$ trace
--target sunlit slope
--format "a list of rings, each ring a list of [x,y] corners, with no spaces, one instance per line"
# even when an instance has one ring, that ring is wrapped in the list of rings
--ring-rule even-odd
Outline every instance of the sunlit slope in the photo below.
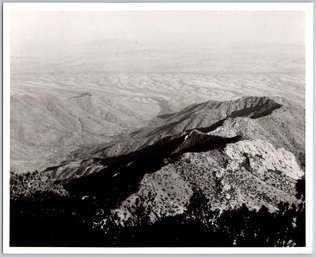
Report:
[[[11,95],[11,169],[18,172],[37,169],[41,169],[50,165],[59,163],[61,159],[65,158],[68,153],[79,147],[87,147],[104,142],[110,141],[112,137],[138,127],[145,125],[154,115],[159,113],[159,108],[144,98],[140,102],[134,99],[113,97],[104,92],[91,89],[87,91],[83,88],[73,88],[66,86],[43,81],[43,85],[39,82],[35,85],[29,82],[29,86],[21,87],[17,89],[13,88]]]
[[[11,80],[11,168],[17,172],[44,168],[50,165],[56,165],[71,151],[83,146],[87,147],[97,144],[107,142],[114,136],[131,131],[149,124],[153,125],[160,121],[154,118],[158,116],[169,117],[164,115],[179,111],[189,105],[203,102],[212,99],[220,101],[234,99],[246,95],[253,95],[284,96],[303,106],[304,84],[304,76],[296,73],[292,74],[188,74],[104,74],[95,73],[89,74],[46,73],[39,74],[13,74]]]
[[[11,102],[11,169],[18,172],[36,169],[41,169],[49,165],[57,165],[66,155],[79,147],[86,147],[110,141],[114,137],[148,125],[152,125],[160,121],[155,117],[178,112],[190,105],[205,102],[211,99],[217,101],[227,101],[250,95],[271,97],[280,96],[299,104],[303,107],[305,103],[305,90],[304,47],[297,45],[282,45],[266,46],[254,45],[240,46],[223,45],[219,46],[206,44],[198,48],[193,45],[164,45],[125,41],[101,40],[83,44],[62,45],[47,52],[47,46],[26,45],[11,49],[11,76],[10,80]]]
[[[202,190],[208,198],[210,206],[221,209],[234,208],[244,203],[251,208],[260,208],[263,204],[272,211],[276,209],[276,205],[281,201],[296,203],[296,181],[304,176],[305,162],[304,137],[298,136],[299,132],[304,134],[304,113],[302,108],[282,98],[253,97],[221,102],[211,101],[190,106],[157,122],[154,129],[150,126],[132,133],[129,139],[121,143],[115,142],[101,149],[94,149],[94,151],[78,154],[76,158],[65,162],[59,166],[48,168],[44,173],[63,185],[69,193],[85,197],[106,197],[122,218],[127,218],[139,199],[148,199],[151,205],[153,219],[182,212],[194,191]],[[110,156],[115,148],[116,156]]]
[[[305,128],[304,109],[297,104],[282,98],[252,97],[245,97],[236,100],[220,102],[216,101],[210,101],[190,106],[177,113],[167,115],[160,119],[155,123],[134,132],[129,136],[120,141],[105,145],[93,148],[88,154],[98,157],[114,156],[131,152],[152,144],[168,136],[170,136],[194,129],[198,129],[202,131],[210,131],[213,135],[228,136],[242,135],[247,138],[252,139],[264,139],[274,144],[279,147],[283,147],[296,154],[297,156],[304,151],[305,133]],[[77,152],[78,155],[84,157],[86,153],[82,153]]]

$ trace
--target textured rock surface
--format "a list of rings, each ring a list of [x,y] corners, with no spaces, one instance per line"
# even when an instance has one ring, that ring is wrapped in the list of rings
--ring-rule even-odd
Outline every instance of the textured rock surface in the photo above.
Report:
[[[191,152],[182,154],[178,160],[163,167],[154,173],[145,175],[141,182],[138,192],[132,195],[125,200],[119,208],[122,218],[128,217],[129,211],[135,203],[137,198],[146,199],[149,194],[154,197],[151,202],[151,206],[154,214],[152,218],[180,213],[184,210],[194,190],[198,188],[204,192],[209,200],[210,206],[221,209],[234,208],[244,203],[251,208],[260,208],[263,204],[273,211],[279,201],[287,201],[295,203],[295,181],[304,174],[297,163],[293,154],[283,149],[276,149],[271,143],[261,140],[245,140],[228,144],[224,149],[224,151],[216,150],[194,153]]]
[[[300,107],[282,98],[272,99],[264,97],[246,97],[235,101],[219,102],[212,101],[189,107],[177,113],[161,119],[151,126],[135,132],[123,141],[97,147],[89,151],[77,154],[73,160],[67,161],[56,167],[49,168],[45,171],[52,177],[63,184],[70,193],[85,195],[100,195],[108,197],[114,204],[115,211],[124,219],[129,217],[139,202],[146,203],[151,210],[150,218],[154,220],[162,216],[171,215],[183,212],[194,191],[200,190],[207,196],[211,208],[225,209],[238,207],[244,203],[250,208],[259,208],[264,205],[273,212],[280,201],[297,203],[295,182],[304,175],[304,166],[300,157],[304,152],[304,112]]]
[[[271,144],[265,141],[261,140],[255,140],[251,141],[247,140],[245,141],[241,141],[234,144],[229,144],[225,149],[225,153],[233,160],[227,168],[233,170],[240,168],[241,164],[247,161],[251,170],[259,175],[263,177],[267,171],[271,170],[280,172],[289,177],[293,179],[298,179],[303,176],[304,172],[300,168],[296,161],[295,156],[290,152],[282,148],[277,149]]]
[[[80,175],[84,175],[84,169],[99,171],[100,169],[93,168],[94,165],[104,165],[108,157],[124,155],[135,152],[155,144],[160,141],[171,141],[171,138],[183,137],[184,142],[176,147],[173,152],[181,151],[181,150],[197,143],[207,142],[214,140],[207,135],[229,138],[241,136],[245,139],[255,140],[260,139],[269,142],[279,149],[281,147],[293,153],[297,159],[305,150],[305,141],[303,136],[305,133],[304,110],[297,105],[281,98],[275,100],[264,97],[246,97],[234,101],[220,102],[211,101],[189,107],[171,116],[158,121],[158,123],[132,133],[129,137],[124,138],[119,141],[112,141],[111,144],[100,145],[89,149],[83,149],[74,153],[73,159],[82,162],[78,172]],[[74,174],[70,169],[65,169],[64,174],[60,177],[67,178]]]

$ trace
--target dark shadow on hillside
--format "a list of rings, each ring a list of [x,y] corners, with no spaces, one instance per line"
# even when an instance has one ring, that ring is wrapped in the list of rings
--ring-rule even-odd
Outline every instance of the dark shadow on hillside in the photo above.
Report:
[[[102,197],[111,207],[115,206],[132,194],[137,192],[139,184],[145,174],[155,172],[169,163],[177,159],[176,156],[180,153],[195,151],[196,152],[212,150],[219,147],[223,147],[228,143],[240,140],[242,136],[238,136],[231,138],[226,138],[215,136],[211,136],[207,135],[203,140],[193,141],[188,145],[185,144],[185,135],[175,138],[167,137],[155,144],[138,151],[124,155],[115,157],[107,158],[100,160],[102,164],[108,167],[97,173],[75,179],[62,182],[67,191],[73,195],[85,196],[85,195]],[[179,151],[176,149],[184,144],[186,148]]]
[[[273,101],[270,102],[267,102],[263,104],[252,107],[242,109],[242,110],[232,112],[229,116],[229,117],[233,118],[247,116],[253,119],[255,119],[272,114],[273,111],[283,106]]]

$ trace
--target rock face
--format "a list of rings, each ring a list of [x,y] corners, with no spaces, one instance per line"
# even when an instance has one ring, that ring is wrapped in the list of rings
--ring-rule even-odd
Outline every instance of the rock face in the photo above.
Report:
[[[127,198],[120,206],[120,213],[124,219],[128,217],[130,208],[134,205],[137,198],[144,199],[150,194],[155,196],[151,204],[152,210],[154,214],[152,218],[181,213],[184,209],[194,191],[198,189],[203,191],[209,199],[210,206],[214,208],[224,209],[237,207],[244,203],[249,207],[258,209],[263,205],[267,206],[271,211],[275,210],[276,204],[281,201],[296,202],[295,195],[295,183],[297,179],[303,176],[303,172],[297,163],[293,154],[281,148],[275,149],[271,143],[260,140],[243,140],[233,143],[227,144],[223,151],[215,150],[204,152],[190,152],[181,154],[178,160],[163,167],[154,173],[145,175],[140,184],[138,192]]]
[[[52,167],[45,170],[57,183],[63,184],[70,194],[78,194],[84,196],[106,196],[114,209],[123,219],[128,218],[137,201],[147,201],[152,210],[151,217],[154,220],[162,216],[171,215],[183,212],[194,191],[202,190],[208,198],[211,208],[227,209],[237,207],[244,203],[251,208],[260,208],[263,204],[272,211],[276,210],[276,205],[281,201],[296,203],[296,181],[304,175],[304,132],[304,113],[302,109],[284,99],[272,99],[264,97],[246,97],[235,101],[219,102],[213,101],[191,106],[179,112],[160,119],[151,126],[135,132],[121,142],[114,142],[109,145],[96,147],[88,152],[77,154],[73,160],[66,161],[57,167]]]
[[[255,140],[253,141],[245,140],[229,145],[225,148],[225,152],[232,160],[230,168],[234,170],[240,167],[240,165],[246,161],[249,165],[250,170],[256,173],[262,177],[264,177],[266,171],[272,170],[277,171],[284,174],[284,175],[296,180],[304,175],[296,161],[295,156],[290,152],[282,148],[275,149],[273,145],[269,143],[262,140]]]

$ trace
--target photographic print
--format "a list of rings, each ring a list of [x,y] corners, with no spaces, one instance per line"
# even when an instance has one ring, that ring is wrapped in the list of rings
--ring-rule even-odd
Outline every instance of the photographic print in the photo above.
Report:
[[[308,75],[312,64],[308,61],[312,35],[307,36],[311,25],[310,4],[66,4],[6,4],[5,9],[4,29],[5,61],[5,128],[4,205],[7,232],[4,244],[11,252],[29,253],[38,249],[52,253],[56,249],[67,249],[74,254],[79,247],[86,253],[123,252],[133,253],[134,249],[159,249],[180,249],[194,252],[201,248],[204,253],[223,252],[245,253],[250,249],[264,249],[260,252],[307,252],[311,238],[309,233],[311,190],[306,184],[312,171],[307,146],[311,138],[307,119],[311,113],[311,81]]]

